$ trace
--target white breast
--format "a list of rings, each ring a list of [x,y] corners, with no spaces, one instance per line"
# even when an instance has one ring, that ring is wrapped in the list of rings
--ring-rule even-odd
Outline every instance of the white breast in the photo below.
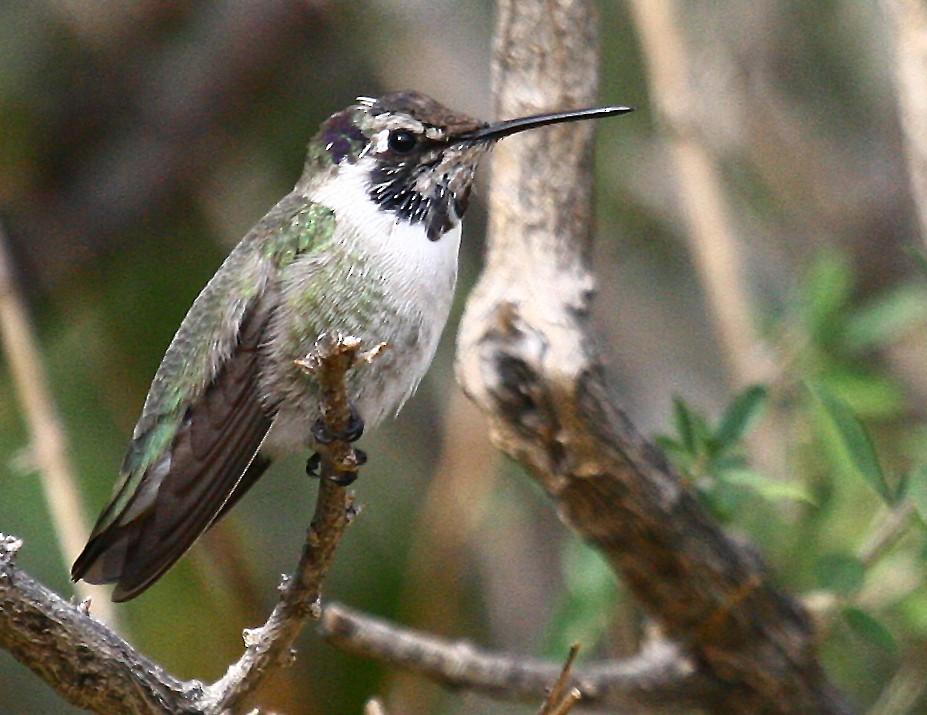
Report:
[[[364,252],[368,275],[364,278],[379,284],[384,302],[384,314],[391,318],[381,325],[366,325],[370,337],[392,345],[372,367],[374,379],[361,385],[358,400],[367,421],[374,425],[382,417],[396,412],[411,395],[431,364],[450,311],[456,282],[458,253],[461,231],[459,222],[437,241],[429,241],[423,223],[414,224],[383,210],[368,196],[366,182],[370,169],[370,159],[363,159],[356,164],[343,166],[338,182],[330,182],[309,198],[334,210],[338,227],[332,239],[350,249]]]
[[[347,241],[349,234],[364,236],[364,250],[382,264],[384,273],[397,297],[404,296],[418,303],[429,304],[442,315],[441,324],[446,320],[456,280],[458,255],[461,231],[459,222],[436,242],[428,240],[423,223],[413,224],[381,209],[368,195],[366,183],[374,161],[368,156],[354,164],[341,166],[338,182],[328,182],[309,197],[332,209],[336,216],[338,224],[335,240],[339,240],[339,234]]]

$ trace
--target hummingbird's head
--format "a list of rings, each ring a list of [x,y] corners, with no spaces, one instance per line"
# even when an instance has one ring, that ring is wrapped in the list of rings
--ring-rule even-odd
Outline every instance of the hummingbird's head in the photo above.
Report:
[[[490,124],[453,111],[427,96],[414,91],[404,91],[373,98],[358,98],[357,103],[329,117],[311,142],[305,178],[316,176],[324,169],[338,170],[346,165],[361,169],[366,178],[367,196],[381,208],[410,223],[424,223],[429,240],[436,241],[460,221],[467,207],[470,190],[479,161],[500,138],[522,130],[554,123],[605,116],[631,111],[628,107],[609,107],[541,115]]]

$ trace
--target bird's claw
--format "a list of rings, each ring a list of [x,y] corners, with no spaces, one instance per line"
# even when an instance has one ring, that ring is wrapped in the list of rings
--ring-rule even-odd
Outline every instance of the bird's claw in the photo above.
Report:
[[[347,486],[353,483],[357,478],[357,468],[365,464],[368,458],[366,452],[357,448],[353,448],[340,465],[341,468],[337,474],[329,478],[332,482],[340,486]],[[306,471],[307,475],[313,478],[320,478],[321,456],[319,452],[315,452],[308,458],[306,466]]]
[[[316,442],[321,445],[327,445],[337,440],[348,442],[355,442],[363,435],[364,429],[364,422],[354,406],[352,404],[349,408],[350,413],[348,422],[344,429],[339,433],[333,433],[325,423],[323,419],[319,418],[314,424],[312,428],[312,435]]]
[[[358,475],[356,471],[347,471],[332,476],[330,479],[332,483],[342,487],[346,487],[352,484],[357,479]]]

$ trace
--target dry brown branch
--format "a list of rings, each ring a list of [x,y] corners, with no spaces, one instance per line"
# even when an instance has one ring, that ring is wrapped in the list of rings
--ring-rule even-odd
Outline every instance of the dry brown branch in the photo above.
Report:
[[[676,21],[679,11],[678,5],[670,0],[657,3],[640,0],[633,0],[628,4],[632,10],[647,66],[650,94],[667,136],[667,141],[675,163],[678,186],[677,198],[683,206],[689,229],[687,235],[690,247],[726,357],[738,386],[766,380],[772,370],[750,316],[751,295],[745,283],[738,242],[725,201],[720,173],[694,119],[702,114],[697,110],[698,100],[689,75],[692,64]]]
[[[7,239],[4,229],[0,224],[0,334],[16,391],[27,421],[35,463],[49,509],[49,514],[63,560],[69,565],[76,558],[89,530],[75,474],[69,459],[65,435],[50,393],[36,341],[22,300],[18,291],[7,249]],[[118,631],[117,615],[103,589],[80,581],[73,587],[81,598],[97,597],[96,616]]]
[[[486,652],[465,642],[450,641],[412,630],[358,612],[339,604],[329,604],[324,610],[319,629],[323,636],[334,645],[350,653],[383,661],[393,667],[401,667],[447,685],[475,690],[499,697],[536,701],[562,674],[564,668],[556,663],[518,656]],[[573,668],[569,674],[569,686],[580,691],[584,704],[610,707],[678,705],[693,705],[709,697],[715,687],[714,683],[695,674],[692,664],[680,656],[678,649],[665,642],[652,642],[638,656],[624,660],[585,664]]]
[[[103,625],[91,618],[84,608],[67,603],[16,568],[12,560],[21,542],[9,536],[0,545],[0,645],[52,686],[71,703],[97,713],[193,713],[215,715],[241,711],[241,706],[274,670],[292,661],[291,645],[309,618],[320,617],[320,592],[338,542],[353,515],[352,496],[335,483],[358,469],[349,443],[335,439],[321,455],[321,477],[314,515],[297,569],[281,584],[279,602],[262,627],[244,632],[246,651],[218,682],[205,686],[198,681],[178,681],[139,653]],[[305,361],[322,384],[322,413],[332,434],[339,434],[350,417],[344,393],[344,375],[357,361],[375,358],[376,350],[360,355],[357,340],[327,334],[317,344],[318,351]]]
[[[901,124],[904,132],[908,165],[914,199],[919,217],[922,239],[927,243],[927,6],[920,0],[882,0],[882,4],[891,22],[891,32],[894,37],[897,87]]]
[[[493,166],[486,270],[468,303],[459,335],[458,375],[465,389],[490,418],[493,439],[500,448],[526,465],[554,502],[561,518],[603,553],[642,606],[687,653],[702,677],[724,686],[699,702],[703,708],[716,713],[850,713],[846,699],[829,681],[817,658],[814,628],[803,609],[773,585],[760,559],[750,548],[726,536],[682,484],[662,454],[641,437],[612,398],[587,320],[594,279],[589,270],[591,207],[589,127],[564,127],[535,133],[499,145]],[[595,100],[596,61],[594,20],[588,2],[535,3],[501,2],[496,39],[494,74],[500,116],[515,116],[551,108],[588,105]]]
[[[352,495],[339,485],[347,474],[356,475],[357,467],[350,443],[337,439],[321,451],[321,477],[315,511],[297,570],[281,585],[279,601],[267,622],[261,628],[245,630],[246,651],[220,680],[206,688],[202,702],[207,712],[232,711],[254,693],[274,670],[290,663],[292,659],[291,646],[309,618],[319,619],[321,612],[321,588],[342,534],[354,515]],[[348,370],[359,362],[375,358],[381,346],[366,354],[359,354],[360,342],[355,338],[325,333],[318,339],[315,352],[298,363],[317,378],[321,387],[322,417],[331,434],[342,434],[351,418],[344,380]]]
[[[573,706],[581,700],[582,696],[578,688],[570,686],[573,665],[580,648],[578,643],[573,645],[556,681],[550,689],[538,715],[565,715],[571,710]]]
[[[22,542],[14,537],[0,535],[0,646],[45,681],[68,702],[96,713],[125,713],[129,715],[162,715],[166,711],[180,714],[201,712],[192,705],[202,689],[197,681],[182,682],[174,678],[139,653],[107,627],[90,617],[86,610],[65,601],[17,568],[14,561]]]
[[[385,707],[379,699],[373,698],[366,703],[364,711],[364,715],[389,715]]]

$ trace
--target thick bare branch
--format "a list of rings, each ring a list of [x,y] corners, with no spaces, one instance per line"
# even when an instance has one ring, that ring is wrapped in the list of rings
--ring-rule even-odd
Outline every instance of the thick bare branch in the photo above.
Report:
[[[494,160],[487,267],[468,304],[459,335],[458,375],[466,390],[490,417],[495,444],[525,465],[554,501],[563,520],[600,548],[648,613],[688,652],[701,675],[725,686],[699,704],[718,713],[850,713],[844,697],[830,684],[816,656],[813,626],[803,609],[773,586],[760,559],[747,547],[727,537],[682,485],[662,454],[641,437],[611,396],[587,320],[593,283],[587,259],[591,244],[590,128],[562,127],[519,138],[499,146]],[[594,20],[586,2],[530,3],[501,1],[494,73],[502,117],[595,101],[596,58]]]
[[[920,222],[922,238],[927,243],[927,6],[920,0],[882,0],[882,5],[890,21],[890,31],[894,38],[897,86],[900,119],[904,133],[911,186]]]
[[[559,677],[563,668],[562,664],[522,657],[485,652],[465,642],[454,642],[399,627],[394,624],[349,609],[339,604],[331,604],[325,608],[319,627],[324,637],[339,648],[361,656],[374,658],[419,673],[444,684],[477,690],[499,697],[536,701]],[[716,684],[696,676],[692,664],[680,656],[678,649],[665,642],[653,642],[635,658],[574,666],[568,682],[580,691],[583,704],[615,707],[696,704],[704,699]]]
[[[72,606],[16,568],[12,559],[22,542],[12,537],[0,538],[0,644],[72,703],[97,713],[127,713],[142,715],[161,713],[217,715],[240,711],[241,706],[274,670],[292,662],[292,643],[309,618],[320,617],[320,592],[338,543],[353,514],[353,497],[339,483],[359,468],[351,445],[337,438],[321,454],[321,478],[315,512],[297,569],[280,586],[280,600],[263,627],[245,632],[246,651],[220,681],[206,687],[197,680],[180,681],[165,673],[158,665],[145,658],[105,626],[91,618],[84,607]],[[318,352],[306,361],[322,386],[322,414],[333,436],[342,433],[351,416],[344,392],[345,373],[358,361],[374,359],[380,347],[360,355],[358,340],[328,334],[318,341]]]
[[[194,704],[202,689],[198,681],[181,682],[139,653],[108,628],[88,615],[86,609],[69,603],[35,581],[15,565],[14,558],[22,542],[16,538],[0,535],[0,646],[44,680],[71,704],[98,713],[125,713],[129,715],[161,715],[165,712],[184,714],[201,712]]]

